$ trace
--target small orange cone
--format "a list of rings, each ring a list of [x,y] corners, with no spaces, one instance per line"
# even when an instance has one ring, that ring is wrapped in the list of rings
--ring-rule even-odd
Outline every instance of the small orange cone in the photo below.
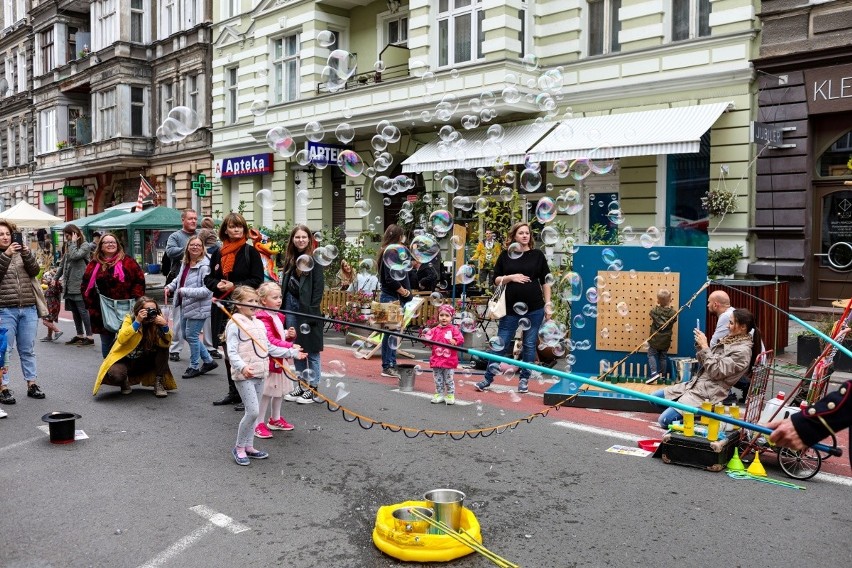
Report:
[[[734,454],[727,464],[727,471],[745,471],[745,467],[740,457],[739,458],[738,448],[735,448]]]
[[[759,457],[759,452],[755,452],[755,456],[754,459],[747,469],[746,472],[754,476],[763,477],[767,476],[766,470],[761,463]]]

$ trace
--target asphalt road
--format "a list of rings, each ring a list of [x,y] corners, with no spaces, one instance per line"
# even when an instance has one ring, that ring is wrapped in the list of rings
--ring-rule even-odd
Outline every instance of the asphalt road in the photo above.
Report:
[[[27,399],[15,359],[11,376],[18,401],[0,423],[0,484],[4,490],[0,518],[0,567],[153,567],[212,568],[242,565],[257,567],[394,567],[408,565],[378,552],[370,538],[378,507],[421,497],[426,490],[445,487],[460,489],[481,523],[485,546],[498,554],[525,567],[615,566],[707,567],[815,565],[844,566],[852,555],[848,534],[852,519],[850,486],[819,480],[804,482],[804,492],[663,463],[657,460],[605,452],[613,444],[634,445],[617,436],[571,429],[571,413],[559,412],[489,437],[456,441],[446,437],[414,438],[376,428],[366,430],[321,406],[285,403],[284,415],[297,429],[256,443],[272,457],[239,468],[229,455],[241,413],[209,403],[226,392],[222,369],[201,379],[179,380],[179,391],[159,400],[146,388],[124,397],[108,386],[95,398],[90,395],[100,349],[38,343],[39,373],[47,399]],[[325,377],[321,387],[334,398],[348,392],[339,402],[366,416],[415,428],[468,429],[494,426],[526,415],[526,407],[496,404],[497,395],[481,398],[483,404],[430,405],[424,396],[402,394],[372,376],[354,377],[350,371],[345,378]],[[90,437],[65,446],[52,445],[41,430],[41,415],[58,409],[82,414],[76,425]],[[491,567],[490,561],[475,553],[451,564],[460,567]],[[767,462],[770,477],[789,481],[778,468]],[[328,350],[324,361],[345,355]],[[185,369],[185,361],[175,365],[178,375]],[[472,403],[469,392],[459,396]]]

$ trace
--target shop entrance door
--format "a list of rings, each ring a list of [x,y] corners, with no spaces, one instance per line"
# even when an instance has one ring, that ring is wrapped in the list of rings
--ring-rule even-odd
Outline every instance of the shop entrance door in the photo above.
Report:
[[[835,184],[815,187],[815,209],[812,246],[814,256],[813,271],[813,281],[815,285],[813,297],[813,305],[829,306],[833,300],[852,298],[852,187]]]

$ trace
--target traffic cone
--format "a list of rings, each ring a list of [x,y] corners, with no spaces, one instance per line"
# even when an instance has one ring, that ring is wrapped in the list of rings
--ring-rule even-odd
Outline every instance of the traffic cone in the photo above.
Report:
[[[734,454],[727,464],[727,471],[744,471],[745,467],[739,455],[738,448],[735,448]]]
[[[754,476],[765,477],[767,476],[766,470],[761,463],[759,457],[759,452],[755,452],[755,456],[754,459],[747,469],[746,472]]]

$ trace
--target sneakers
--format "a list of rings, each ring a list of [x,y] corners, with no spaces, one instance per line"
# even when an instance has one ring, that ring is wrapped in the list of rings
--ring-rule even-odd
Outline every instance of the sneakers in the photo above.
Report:
[[[264,423],[262,423],[257,425],[254,432],[254,436],[257,438],[266,439],[272,438],[274,436],[272,434]]]
[[[0,409],[0,419],[5,418],[9,415],[4,411],[5,410]]]
[[[65,345],[74,345],[79,344],[87,338],[76,336],[71,339],[70,340],[65,342]]]
[[[390,367],[386,368],[382,368],[384,369],[381,371],[381,376],[384,377],[395,378],[399,379],[399,374],[396,368]]]
[[[167,397],[167,392],[164,386],[164,376],[157,376],[156,378],[154,394],[155,394],[155,397],[162,398]]]
[[[314,393],[310,390],[306,390],[302,392],[304,393],[295,401],[299,404],[309,404],[313,403],[318,402],[315,398]],[[312,388],[317,388],[316,386]]]
[[[60,339],[60,338],[64,333],[64,332],[60,330],[61,331],[54,332],[53,339],[53,341],[56,341]]]
[[[483,392],[487,390],[489,387],[491,385],[484,380],[474,384],[474,389],[479,392]]]
[[[520,379],[519,382],[518,386],[517,393],[522,394],[528,393],[528,380],[526,379]]]
[[[447,405],[454,405],[455,403],[455,395],[453,394],[447,394],[444,399]]]
[[[286,401],[294,402],[298,401],[305,391],[301,387],[297,385],[291,392],[284,395],[283,398]]]
[[[651,385],[656,384],[657,381],[661,379],[661,374],[659,373],[654,373],[645,382],[645,384]]]
[[[220,365],[214,361],[212,361],[208,363],[203,363],[200,369],[199,374],[205,374],[215,369]]]
[[[190,367],[186,371],[182,376],[183,379],[189,379],[197,377],[202,375],[202,371],[201,370]]]
[[[291,431],[294,429],[294,426],[282,418],[275,420],[270,419],[267,423],[268,430]]]
[[[27,396],[31,398],[38,399],[45,399],[45,394],[40,388],[37,384],[33,383],[28,386],[27,391]]]
[[[248,458],[255,459],[265,459],[269,457],[269,455],[267,452],[259,450],[252,451],[246,450],[246,454]]]
[[[120,388],[121,389],[120,391],[122,395],[128,395],[132,393],[132,389],[129,382],[129,379],[125,378]]]
[[[736,394],[735,394],[732,390],[722,402],[722,404],[726,406],[737,405],[738,401],[738,398]]]
[[[441,393],[436,392],[431,399],[430,403],[434,404],[438,404],[444,402],[445,398],[444,397]]]
[[[169,360],[173,362],[177,362],[180,361],[180,354],[178,353],[170,353],[169,356]]]
[[[81,338],[76,342],[78,346],[89,346],[94,345],[95,341],[91,338]]]
[[[54,338],[52,337],[47,336],[45,337],[40,339],[39,341],[42,342],[53,342]]]
[[[0,404],[7,404],[11,405],[16,403],[16,399],[12,396],[12,391],[8,389],[0,390]]]
[[[250,459],[247,457],[240,457],[237,452],[237,448],[232,448],[232,455],[236,463],[241,466],[248,466],[250,463]]]
[[[208,352],[210,356],[214,359],[222,359],[222,357],[221,353],[217,350],[212,350]]]

